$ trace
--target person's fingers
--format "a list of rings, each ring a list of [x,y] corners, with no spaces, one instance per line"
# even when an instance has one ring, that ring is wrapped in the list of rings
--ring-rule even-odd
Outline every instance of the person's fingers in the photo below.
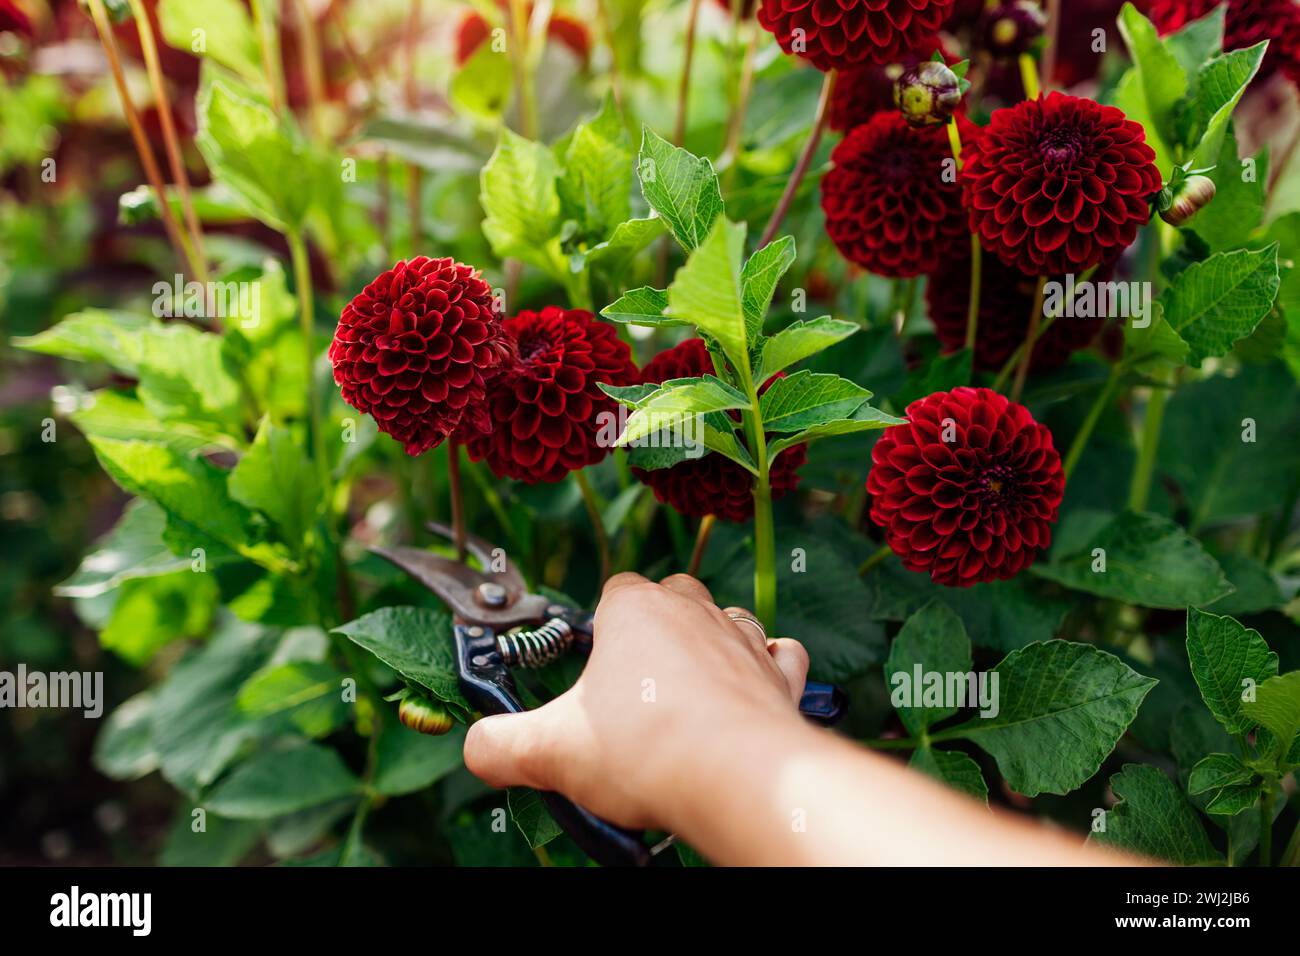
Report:
[[[707,587],[697,579],[687,574],[678,573],[665,578],[659,584],[668,589],[706,605],[714,605],[713,598]]]
[[[732,624],[755,649],[763,650],[767,641],[766,633],[754,614],[746,608],[735,606],[722,609],[724,614]]]
[[[781,638],[767,642],[767,649],[786,681],[794,703],[797,707],[802,697],[809,667],[809,656],[802,644],[795,640],[787,638]]]
[[[647,583],[647,578],[635,572],[620,572],[607,579],[602,590],[602,598],[621,588],[643,583]]]
[[[552,736],[546,732],[549,714],[542,708],[524,713],[495,715],[480,719],[470,727],[464,743],[463,754],[466,767],[488,785],[496,788],[523,786],[541,790],[554,789],[552,769],[555,765],[556,758],[547,742]]]

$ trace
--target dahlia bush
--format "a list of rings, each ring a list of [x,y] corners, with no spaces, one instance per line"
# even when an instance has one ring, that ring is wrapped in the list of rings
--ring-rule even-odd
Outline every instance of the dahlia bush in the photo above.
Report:
[[[1300,863],[1300,517],[1300,123],[1294,3],[821,0],[286,5],[283,23],[262,20],[263,5],[182,0],[44,5],[0,0],[0,308],[8,338],[0,454],[13,467],[0,489],[11,627],[0,657],[36,671],[88,667],[107,674],[105,716],[90,745],[79,722],[56,758],[46,752],[67,727],[54,709],[0,737],[0,826],[21,860],[191,863],[586,865],[587,857],[532,790],[490,791],[463,767],[464,727],[478,717],[459,683],[450,608],[380,556],[401,545],[521,579],[550,606],[592,608],[611,573],[696,574],[721,606],[741,606],[809,650],[812,680],[837,684],[851,704],[838,731],[986,804],[1009,806],[1083,839],[1184,865]],[[999,707],[892,704],[898,677],[997,677]],[[572,686],[583,662],[577,653],[514,673],[521,701],[536,707]],[[7,768],[39,766],[66,776],[41,786]],[[656,858],[670,866],[705,862],[681,844]],[[104,50],[75,69],[54,65],[91,43]]]

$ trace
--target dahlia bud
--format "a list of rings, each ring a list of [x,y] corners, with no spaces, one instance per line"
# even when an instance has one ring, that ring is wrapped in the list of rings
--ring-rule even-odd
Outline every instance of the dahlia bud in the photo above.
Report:
[[[996,58],[1012,58],[1027,51],[1044,32],[1047,24],[1046,14],[1040,6],[1030,0],[1015,0],[1015,2],[1001,4],[987,12],[980,23],[984,47]]]
[[[118,216],[120,224],[130,226],[156,221],[161,217],[161,209],[156,196],[150,186],[142,185],[121,195],[118,202]]]
[[[399,705],[398,714],[401,723],[417,732],[434,736],[440,736],[450,731],[453,725],[453,718],[445,706],[440,702],[428,697],[412,693],[402,699]]]
[[[895,83],[894,92],[895,104],[910,125],[917,127],[947,123],[961,101],[962,93],[960,79],[947,65],[937,60],[930,60],[905,70]]]
[[[1215,182],[1202,175],[1193,175],[1184,180],[1176,186],[1168,187],[1162,191],[1160,198],[1160,217],[1171,226],[1180,227],[1185,224],[1201,209],[1214,199],[1216,192]]]

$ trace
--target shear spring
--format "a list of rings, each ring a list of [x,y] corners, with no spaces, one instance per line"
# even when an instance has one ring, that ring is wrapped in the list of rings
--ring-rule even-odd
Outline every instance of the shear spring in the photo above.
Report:
[[[563,655],[573,643],[573,631],[569,624],[560,618],[553,618],[534,630],[524,630],[509,634],[497,634],[497,648],[507,666],[520,666],[531,669],[545,666]]]

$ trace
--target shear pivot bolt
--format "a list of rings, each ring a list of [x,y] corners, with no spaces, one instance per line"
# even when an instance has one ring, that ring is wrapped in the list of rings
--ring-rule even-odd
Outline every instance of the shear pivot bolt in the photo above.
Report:
[[[466,630],[468,635],[473,638],[481,637],[484,633],[483,629],[478,626],[472,626]]]
[[[489,607],[499,607],[505,604],[507,599],[506,589],[502,585],[492,582],[485,582],[478,585],[478,594],[481,601]]]

